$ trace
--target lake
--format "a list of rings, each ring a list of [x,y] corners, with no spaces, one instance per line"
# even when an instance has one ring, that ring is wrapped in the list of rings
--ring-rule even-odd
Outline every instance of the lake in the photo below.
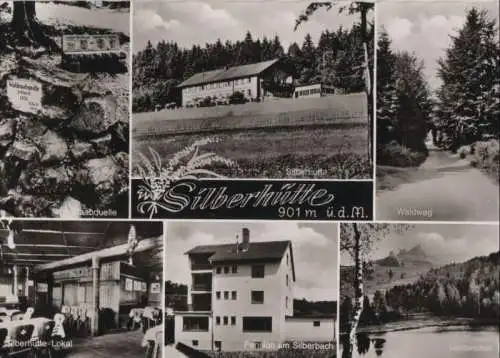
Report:
[[[470,327],[458,326],[451,327],[428,327],[380,333],[358,333],[358,348],[351,358],[373,358],[377,357],[390,358],[498,358],[499,354],[498,344],[499,340],[498,329],[481,327],[474,329]],[[342,352],[342,344],[339,351]]]

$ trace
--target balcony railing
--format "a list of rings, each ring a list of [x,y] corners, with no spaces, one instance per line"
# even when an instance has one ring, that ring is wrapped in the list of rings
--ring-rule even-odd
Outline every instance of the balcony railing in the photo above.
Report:
[[[192,290],[195,291],[209,291],[213,288],[212,287],[211,283],[196,283],[192,285]]]
[[[196,263],[192,263],[194,264],[191,264],[191,270],[210,270],[212,269],[212,265],[208,263],[204,263],[200,264]]]

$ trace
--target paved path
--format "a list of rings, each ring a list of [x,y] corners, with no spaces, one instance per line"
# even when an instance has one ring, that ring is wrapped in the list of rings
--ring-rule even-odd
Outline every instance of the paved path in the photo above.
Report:
[[[164,347],[163,356],[163,357],[168,358],[186,358],[187,356],[180,352],[172,346],[170,345]]]
[[[377,220],[425,221],[429,220],[440,221],[497,221],[499,217],[499,187],[494,181],[479,170],[471,167],[468,160],[460,160],[457,155],[431,147],[428,159],[418,168],[380,168],[380,171],[387,173],[377,179],[376,216]]]

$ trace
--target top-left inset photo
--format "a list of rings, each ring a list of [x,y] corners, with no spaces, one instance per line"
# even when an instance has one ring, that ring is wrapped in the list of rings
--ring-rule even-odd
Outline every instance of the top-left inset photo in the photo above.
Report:
[[[2,216],[24,217],[97,218],[128,217],[129,155],[130,1],[16,1],[4,2],[0,1],[0,212]]]

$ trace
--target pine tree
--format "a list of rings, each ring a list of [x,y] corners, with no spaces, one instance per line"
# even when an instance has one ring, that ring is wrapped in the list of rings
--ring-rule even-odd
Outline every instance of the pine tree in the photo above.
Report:
[[[438,75],[442,81],[442,85],[438,92],[439,103],[438,124],[448,137],[450,147],[453,151],[462,145],[469,144],[488,136],[498,137],[499,93],[499,50],[498,35],[495,20],[488,20],[486,12],[472,8],[467,15],[465,24],[452,39],[451,47],[447,49],[445,57],[438,61],[439,66]]]
[[[394,133],[395,129],[398,109],[398,105],[396,88],[395,67],[396,56],[391,49],[391,41],[386,31],[382,29],[377,46],[377,142],[378,148],[382,148],[392,141],[397,140]]]

